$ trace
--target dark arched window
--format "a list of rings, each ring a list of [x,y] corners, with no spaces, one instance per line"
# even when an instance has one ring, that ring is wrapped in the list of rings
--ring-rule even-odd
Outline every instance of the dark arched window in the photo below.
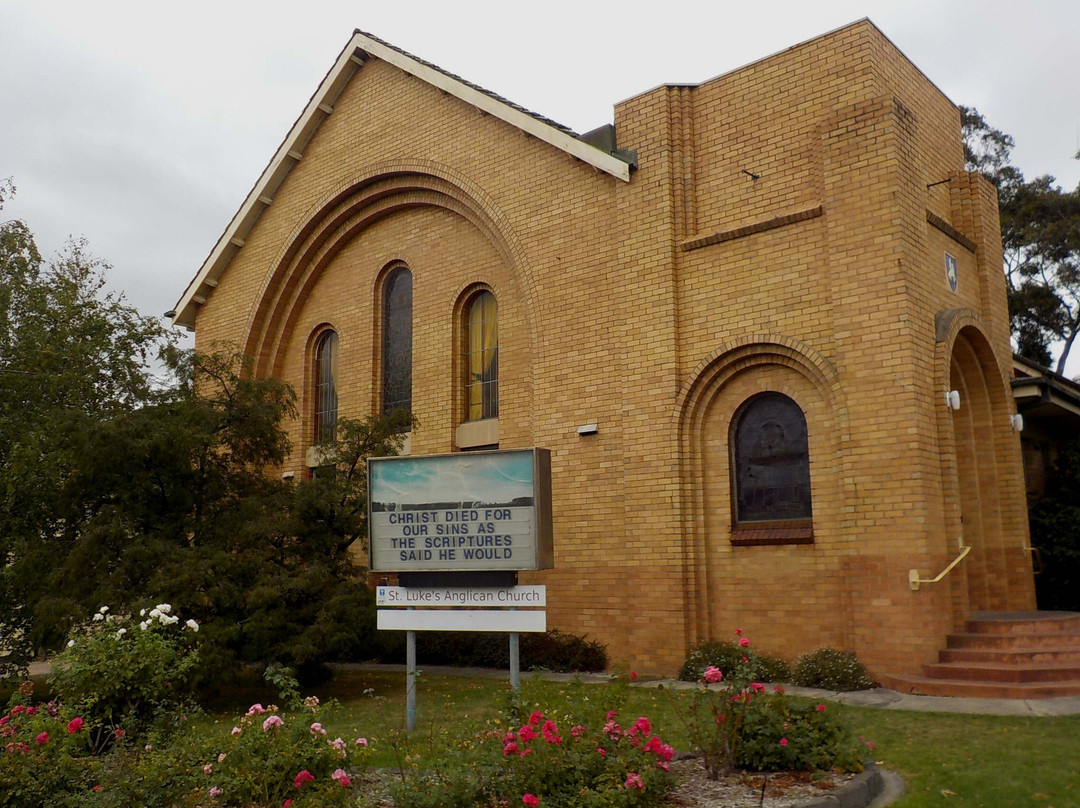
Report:
[[[338,403],[336,385],[338,357],[338,337],[335,331],[325,331],[317,340],[314,356],[314,442],[319,443],[333,441],[336,436],[337,407]]]
[[[383,288],[382,378],[383,384],[382,409],[384,414],[400,409],[410,414],[412,387],[412,274],[407,268],[401,267],[392,271],[386,279]]]
[[[785,520],[809,520],[812,516],[809,460],[806,419],[798,404],[786,395],[771,392],[758,395],[745,402],[736,413],[731,430],[730,441],[734,467],[734,500],[737,523],[762,522]]]
[[[467,311],[466,386],[467,420],[478,420],[498,417],[498,345],[497,302],[495,297],[490,291],[484,290],[477,294],[469,303]]]

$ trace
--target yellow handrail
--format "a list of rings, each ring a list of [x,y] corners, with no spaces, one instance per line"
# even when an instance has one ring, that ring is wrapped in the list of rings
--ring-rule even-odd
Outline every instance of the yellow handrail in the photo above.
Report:
[[[951,562],[940,574],[931,579],[924,579],[920,578],[918,569],[909,569],[909,584],[912,591],[918,591],[922,583],[936,583],[940,581],[954,568],[963,560],[970,551],[972,547],[961,545],[961,551],[958,557]]]

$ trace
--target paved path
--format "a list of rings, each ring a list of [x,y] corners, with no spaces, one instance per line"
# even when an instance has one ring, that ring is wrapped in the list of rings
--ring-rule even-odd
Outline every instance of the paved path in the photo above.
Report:
[[[785,691],[789,694],[859,706],[893,710],[972,714],[1030,716],[1053,716],[1080,715],[1080,696],[1022,700],[1002,699],[942,697],[906,694],[882,688],[862,691],[838,692],[785,685]],[[438,666],[417,666],[422,674],[507,679],[510,672],[491,669]],[[522,672],[522,679],[537,676],[545,680],[558,681],[608,682],[611,677],[605,674],[571,674]],[[638,681],[634,686],[647,688],[688,689],[699,687],[694,683],[670,679]],[[334,666],[344,669],[405,671],[405,666],[374,663],[360,663]]]

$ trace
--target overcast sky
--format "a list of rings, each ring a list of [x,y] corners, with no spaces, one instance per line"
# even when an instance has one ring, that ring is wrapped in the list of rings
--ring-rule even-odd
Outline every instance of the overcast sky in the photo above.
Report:
[[[110,285],[146,314],[162,314],[174,305],[356,27],[580,132],[611,121],[614,103],[663,83],[696,83],[867,16],[955,103],[976,106],[993,125],[1015,136],[1014,163],[1029,177],[1050,173],[1069,189],[1080,182],[1080,66],[1080,3],[1075,0],[975,0],[704,2],[479,2],[456,0],[398,2],[286,2],[63,0],[0,0],[0,178],[13,177],[19,192],[0,217],[26,220],[45,255],[53,255],[70,235],[88,239],[90,252],[111,264]],[[1069,372],[1080,373],[1080,356]]]

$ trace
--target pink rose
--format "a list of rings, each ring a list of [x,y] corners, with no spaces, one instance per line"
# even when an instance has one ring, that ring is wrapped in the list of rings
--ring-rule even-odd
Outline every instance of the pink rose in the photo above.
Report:
[[[648,736],[651,732],[651,724],[648,718],[642,715],[634,724],[631,729],[630,734],[633,735],[639,732],[644,735]]]
[[[283,725],[283,720],[276,715],[271,715],[265,719],[262,726],[264,733],[275,727],[279,727]]]
[[[209,797],[215,798],[221,795],[223,791],[220,787],[214,786],[209,789]]]
[[[779,742],[781,746],[785,747],[788,746],[788,740],[786,737],[782,737]]]
[[[259,715],[268,711],[259,703],[256,703],[251,706],[245,715],[250,716]]]
[[[344,770],[339,768],[332,773],[331,778],[342,786],[347,788],[351,783],[351,781],[347,774]]]
[[[234,726],[229,734],[233,735],[237,735],[242,733],[242,729],[238,726]]]
[[[717,683],[723,680],[723,673],[715,666],[707,666],[704,672],[704,679],[706,683]]]
[[[749,639],[745,637],[741,637],[739,641],[739,647],[749,647],[751,643]]]
[[[624,788],[629,789],[644,789],[645,787],[644,783],[640,775],[634,772],[628,774],[624,784]]]
[[[36,741],[37,745],[41,746],[47,744],[49,741],[49,737],[47,732],[42,732],[36,736]]]
[[[368,747],[368,740],[362,737],[358,737],[353,744],[358,747]]]
[[[72,734],[77,733],[82,730],[84,723],[83,719],[80,717],[75,717],[67,724],[67,730],[68,734]]]
[[[536,808],[539,804],[539,798],[531,793],[527,793],[523,795],[522,800],[523,804],[529,808]]]
[[[213,768],[211,764],[206,764],[203,768],[203,772],[205,775],[209,775],[213,773]]]
[[[817,712],[824,712],[826,709],[826,705],[822,704],[818,704],[816,708]]]
[[[313,736],[320,734],[324,736],[328,733],[326,731],[319,722],[311,723],[310,731]]]
[[[294,785],[297,789],[301,789],[306,783],[315,781],[315,777],[306,769],[299,772],[294,779]]]
[[[293,801],[290,797],[289,799],[286,799],[283,803],[282,808],[291,808]]]
[[[534,711],[530,716],[528,721],[531,726],[537,726],[542,721],[544,717],[543,713],[539,711]]]
[[[519,734],[520,740],[525,743],[528,743],[536,738],[537,734],[531,725],[527,724],[520,727]]]

